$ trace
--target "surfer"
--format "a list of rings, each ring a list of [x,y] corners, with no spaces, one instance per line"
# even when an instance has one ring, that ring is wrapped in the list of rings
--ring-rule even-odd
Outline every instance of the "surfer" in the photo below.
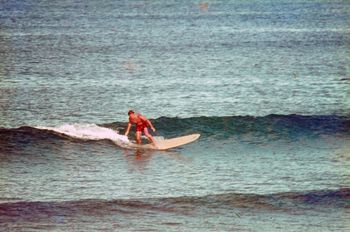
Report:
[[[141,144],[141,139],[142,131],[145,135],[149,140],[151,142],[156,146],[156,144],[155,140],[152,135],[148,132],[148,127],[149,127],[155,132],[156,130],[152,124],[146,117],[131,110],[130,109],[128,113],[129,117],[129,120],[126,132],[125,131],[125,136],[128,136],[132,124],[135,124],[136,126],[136,140],[138,144]]]

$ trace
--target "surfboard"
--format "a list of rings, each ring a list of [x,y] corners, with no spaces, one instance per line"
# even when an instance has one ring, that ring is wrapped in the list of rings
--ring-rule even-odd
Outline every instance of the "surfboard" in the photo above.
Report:
[[[189,135],[183,136],[174,138],[157,141],[157,146],[155,146],[152,144],[145,144],[143,145],[133,144],[132,147],[137,148],[145,149],[162,150],[166,150],[177,147],[196,141],[200,136],[200,134],[191,134]]]

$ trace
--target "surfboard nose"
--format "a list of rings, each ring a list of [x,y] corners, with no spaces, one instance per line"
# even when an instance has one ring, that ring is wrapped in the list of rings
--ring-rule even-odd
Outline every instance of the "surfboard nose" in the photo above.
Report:
[[[170,139],[166,139],[162,141],[157,142],[157,149],[160,150],[165,150],[181,146],[195,141],[200,137],[200,134],[190,134],[192,135],[188,135],[174,138]]]

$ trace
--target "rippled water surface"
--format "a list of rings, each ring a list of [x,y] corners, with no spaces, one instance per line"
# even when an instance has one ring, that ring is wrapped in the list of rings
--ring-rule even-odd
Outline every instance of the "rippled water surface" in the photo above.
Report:
[[[111,1],[23,1],[0,0],[0,230],[69,231],[280,231],[349,231],[350,172],[349,133],[350,123],[349,80],[350,2],[341,0],[331,1],[276,1]],[[155,138],[170,138],[192,133],[201,133],[200,139],[194,143],[167,151],[156,151],[132,149],[124,144],[122,139],[129,109],[135,109],[150,118],[156,128]]]

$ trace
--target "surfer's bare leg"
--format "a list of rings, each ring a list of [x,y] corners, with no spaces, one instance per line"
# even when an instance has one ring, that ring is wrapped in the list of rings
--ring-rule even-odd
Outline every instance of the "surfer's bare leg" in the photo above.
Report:
[[[137,131],[136,134],[136,140],[137,144],[141,144],[141,134],[142,132],[141,131]]]
[[[147,127],[145,128],[144,129],[144,133],[145,135],[151,143],[153,143],[156,147],[157,145],[155,139],[153,137],[148,131]]]

